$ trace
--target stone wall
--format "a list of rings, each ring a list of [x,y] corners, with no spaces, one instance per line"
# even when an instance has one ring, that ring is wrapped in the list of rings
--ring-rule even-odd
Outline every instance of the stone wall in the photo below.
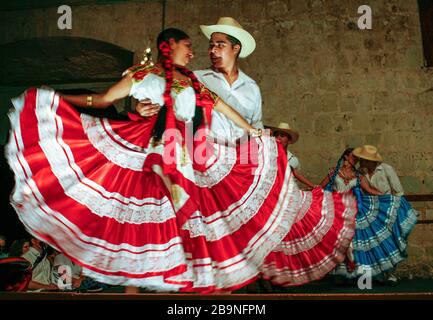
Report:
[[[418,8],[416,0],[372,0],[368,1],[348,0],[286,0],[270,1],[248,0],[167,0],[165,25],[178,27],[188,32],[193,40],[196,58],[190,67],[194,69],[208,67],[207,41],[200,32],[198,25],[215,23],[220,16],[234,16],[257,40],[257,50],[240,64],[242,69],[257,81],[262,91],[264,123],[270,125],[277,125],[279,121],[285,121],[301,133],[299,141],[291,149],[301,160],[303,174],[319,183],[347,146],[356,146],[367,143],[377,145],[385,161],[395,167],[407,193],[433,193],[433,70],[424,68]],[[0,44],[33,37],[52,36],[77,36],[93,38],[116,44],[134,52],[137,62],[149,39],[153,39],[161,29],[163,8],[161,1],[145,1],[119,4],[73,6],[73,28],[69,31],[57,30],[57,8],[0,12]],[[410,257],[400,268],[407,276],[414,267],[419,274],[432,275],[433,255],[433,225],[417,225],[410,239]],[[372,30],[361,30],[357,28],[358,7],[364,4],[371,5],[373,17]],[[432,203],[419,203],[423,218],[432,217]]]

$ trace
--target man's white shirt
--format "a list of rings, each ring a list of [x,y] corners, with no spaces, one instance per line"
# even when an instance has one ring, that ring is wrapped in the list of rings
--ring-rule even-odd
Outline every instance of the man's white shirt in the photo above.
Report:
[[[221,73],[216,72],[211,69],[199,70],[194,72],[198,79],[209,89],[215,93],[227,104],[233,108],[243,116],[247,122],[256,128],[263,128],[262,117],[262,101],[259,87],[256,82],[240,70],[238,78],[231,86]],[[214,137],[236,139],[240,137],[244,134],[244,130],[235,124],[223,114],[214,110],[212,114],[211,133]]]
[[[36,261],[41,253],[36,249],[34,247],[30,247],[29,251],[28,251],[21,256],[31,263],[33,268],[32,273],[32,280],[45,285],[49,285],[51,282],[51,274],[52,270],[51,268],[51,264],[47,257],[41,260],[39,264],[34,268],[33,265]]]

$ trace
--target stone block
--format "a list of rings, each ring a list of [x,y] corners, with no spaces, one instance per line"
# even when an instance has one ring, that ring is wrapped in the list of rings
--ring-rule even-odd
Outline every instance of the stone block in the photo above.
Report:
[[[304,134],[308,134],[312,132],[313,130],[313,124],[311,120],[307,114],[301,113],[299,113],[294,116],[293,124],[291,124],[294,128],[303,135]],[[282,119],[279,117],[277,117],[277,119]]]
[[[370,129],[374,132],[384,132],[388,131],[389,127],[389,115],[387,114],[381,114],[373,113],[369,115],[367,119],[368,119]]]
[[[406,50],[403,61],[402,62],[409,68],[418,68],[424,65],[422,50],[421,48],[417,47],[411,47]]]
[[[426,252],[425,248],[422,246],[420,246],[411,244],[409,245],[408,246],[408,251],[407,249],[408,255],[409,256],[410,256],[412,260],[419,260],[423,258],[425,256]]]
[[[321,114],[317,116],[317,117],[314,121],[314,133],[320,135],[328,134],[332,132],[334,127],[334,121],[333,117],[330,116],[325,114]]]
[[[428,220],[433,220],[433,209],[426,209],[425,214],[425,219]],[[433,239],[432,240],[433,242]]]
[[[382,144],[382,135],[380,134],[369,134],[365,136],[367,137],[366,138],[367,144],[373,145],[377,146]]]
[[[423,180],[424,180],[424,185],[426,194],[427,193],[433,193],[433,176],[425,176]]]
[[[284,1],[268,1],[266,7],[266,14],[267,18],[279,18],[287,16],[288,12],[290,9],[290,2]]]
[[[360,135],[346,135],[344,139],[345,145],[349,147],[355,147],[363,145],[365,142],[364,137]]]
[[[341,110],[342,112],[351,111],[358,111],[356,107],[357,105],[357,100],[355,96],[353,95],[343,95],[341,98]]]
[[[387,132],[383,133],[383,149],[387,151],[388,152],[401,152],[402,148],[404,148],[404,150],[410,150],[411,147],[413,143],[412,138],[413,137],[404,132],[394,132],[390,131],[392,132]]]
[[[416,246],[424,248],[430,240],[431,235],[430,237],[427,233],[432,232],[433,230],[429,230],[429,225],[417,224],[414,228],[409,236],[408,241],[408,243],[412,246]]]
[[[422,189],[422,183],[420,179],[416,177],[410,176],[404,176],[406,177],[401,177],[401,182],[404,189],[406,193],[412,193],[417,194],[415,193],[420,193]]]
[[[425,248],[425,258],[427,258],[427,259],[432,261],[433,264],[433,246],[430,245]],[[433,241],[433,234],[431,238],[431,244]]]
[[[339,97],[338,93],[334,92],[329,92],[327,93],[321,97],[321,111],[324,112],[337,112],[339,109]]]
[[[388,109],[390,106],[390,101],[391,101],[390,97],[390,93],[386,91],[382,91],[374,93],[374,97],[372,111],[382,111]]]

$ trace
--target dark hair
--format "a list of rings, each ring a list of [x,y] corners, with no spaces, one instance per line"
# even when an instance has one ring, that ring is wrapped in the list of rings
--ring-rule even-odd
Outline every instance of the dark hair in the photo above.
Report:
[[[22,255],[23,253],[23,247],[26,242],[28,242],[30,246],[30,241],[27,239],[18,239],[20,240],[15,240],[11,245],[9,252],[11,257],[18,257]]]
[[[343,159],[348,155],[353,152],[354,148],[350,147],[348,149],[347,147],[340,157],[340,159],[341,159],[345,160]]]
[[[240,47],[239,52],[238,52],[236,57],[237,59],[242,49],[242,45],[240,41],[236,38],[228,34],[225,34],[232,45],[233,48],[235,45],[239,45]]]
[[[242,46],[242,45],[240,41],[236,38],[230,35],[226,34],[229,41],[231,42],[232,46],[239,45],[241,48]]]
[[[189,39],[190,37],[183,31],[179,29],[173,28],[167,28],[160,33],[157,38],[157,48],[159,48],[161,44],[161,43],[165,42],[169,43],[169,39],[174,39],[177,43],[181,40]],[[158,57],[159,61],[162,57],[163,58],[159,49],[158,50]]]
[[[330,191],[332,191],[332,187],[334,183],[335,179],[337,175],[346,156],[350,154],[354,149],[354,148],[349,147],[348,149],[347,147],[341,155],[334,170],[332,177],[331,176],[328,183],[325,187],[325,190]],[[357,179],[358,177],[358,172],[357,174]]]
[[[164,105],[159,112],[153,131],[153,136],[156,141],[160,140],[165,130],[167,114],[167,108],[172,108],[173,104],[171,96],[171,87],[173,83],[173,70],[175,69],[184,75],[191,79],[196,98],[196,104],[195,113],[193,119],[193,135],[202,123],[204,118],[200,98],[200,83],[193,73],[185,67],[173,65],[171,54],[169,47],[169,40],[173,39],[177,42],[185,39],[189,39],[189,36],[181,30],[173,28],[167,28],[159,34],[157,39],[158,49],[158,57],[164,69],[165,73],[166,86],[164,94]]]

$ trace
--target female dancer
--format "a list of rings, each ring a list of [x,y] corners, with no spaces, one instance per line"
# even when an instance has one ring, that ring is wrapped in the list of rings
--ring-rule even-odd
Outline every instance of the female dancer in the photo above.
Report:
[[[370,185],[367,179],[354,168],[358,160],[353,148],[348,148],[342,154],[336,166],[324,179],[321,184],[327,189],[339,192],[346,192],[352,189],[356,195],[358,203],[358,212],[356,218],[356,225],[355,234],[352,245],[354,250],[349,250],[348,262],[340,264],[333,273],[337,275],[342,275],[348,278],[355,278],[366,273],[373,277],[394,269],[398,263],[406,258],[407,239],[417,220],[417,213],[411,207],[404,197],[384,194],[382,190],[378,190]],[[360,147],[354,150],[359,152]]]
[[[214,111],[222,112],[250,134],[261,135],[232,109],[201,84],[185,66],[192,57],[191,41],[185,33],[177,29],[166,29],[158,36],[159,62],[156,66],[138,66],[130,68],[124,78],[103,94],[70,96],[60,96],[51,90],[29,89],[21,97],[14,99],[15,110],[11,113],[12,132],[7,149],[8,160],[16,175],[16,187],[11,199],[20,218],[30,232],[58,249],[83,268],[83,273],[104,283],[148,288],[163,291],[187,291],[208,292],[237,289],[256,279],[262,270],[270,270],[285,253],[276,247],[287,235],[293,223],[305,216],[329,216],[328,223],[336,227],[323,229],[324,234],[330,233],[328,249],[332,252],[335,246],[344,251],[351,239],[344,222],[353,219],[356,205],[353,197],[320,192],[305,194],[296,187],[284,152],[272,137],[264,136],[246,139],[235,146],[227,146],[205,139]],[[70,105],[103,107],[129,95],[141,100],[147,98],[164,106],[159,114],[147,119],[130,113],[131,121],[111,120],[80,114]],[[306,252],[298,265],[289,267],[291,271],[304,270],[314,273],[314,260]],[[194,134],[193,142],[187,139]],[[345,237],[341,242],[340,231]],[[342,262],[339,258],[331,263]]]

